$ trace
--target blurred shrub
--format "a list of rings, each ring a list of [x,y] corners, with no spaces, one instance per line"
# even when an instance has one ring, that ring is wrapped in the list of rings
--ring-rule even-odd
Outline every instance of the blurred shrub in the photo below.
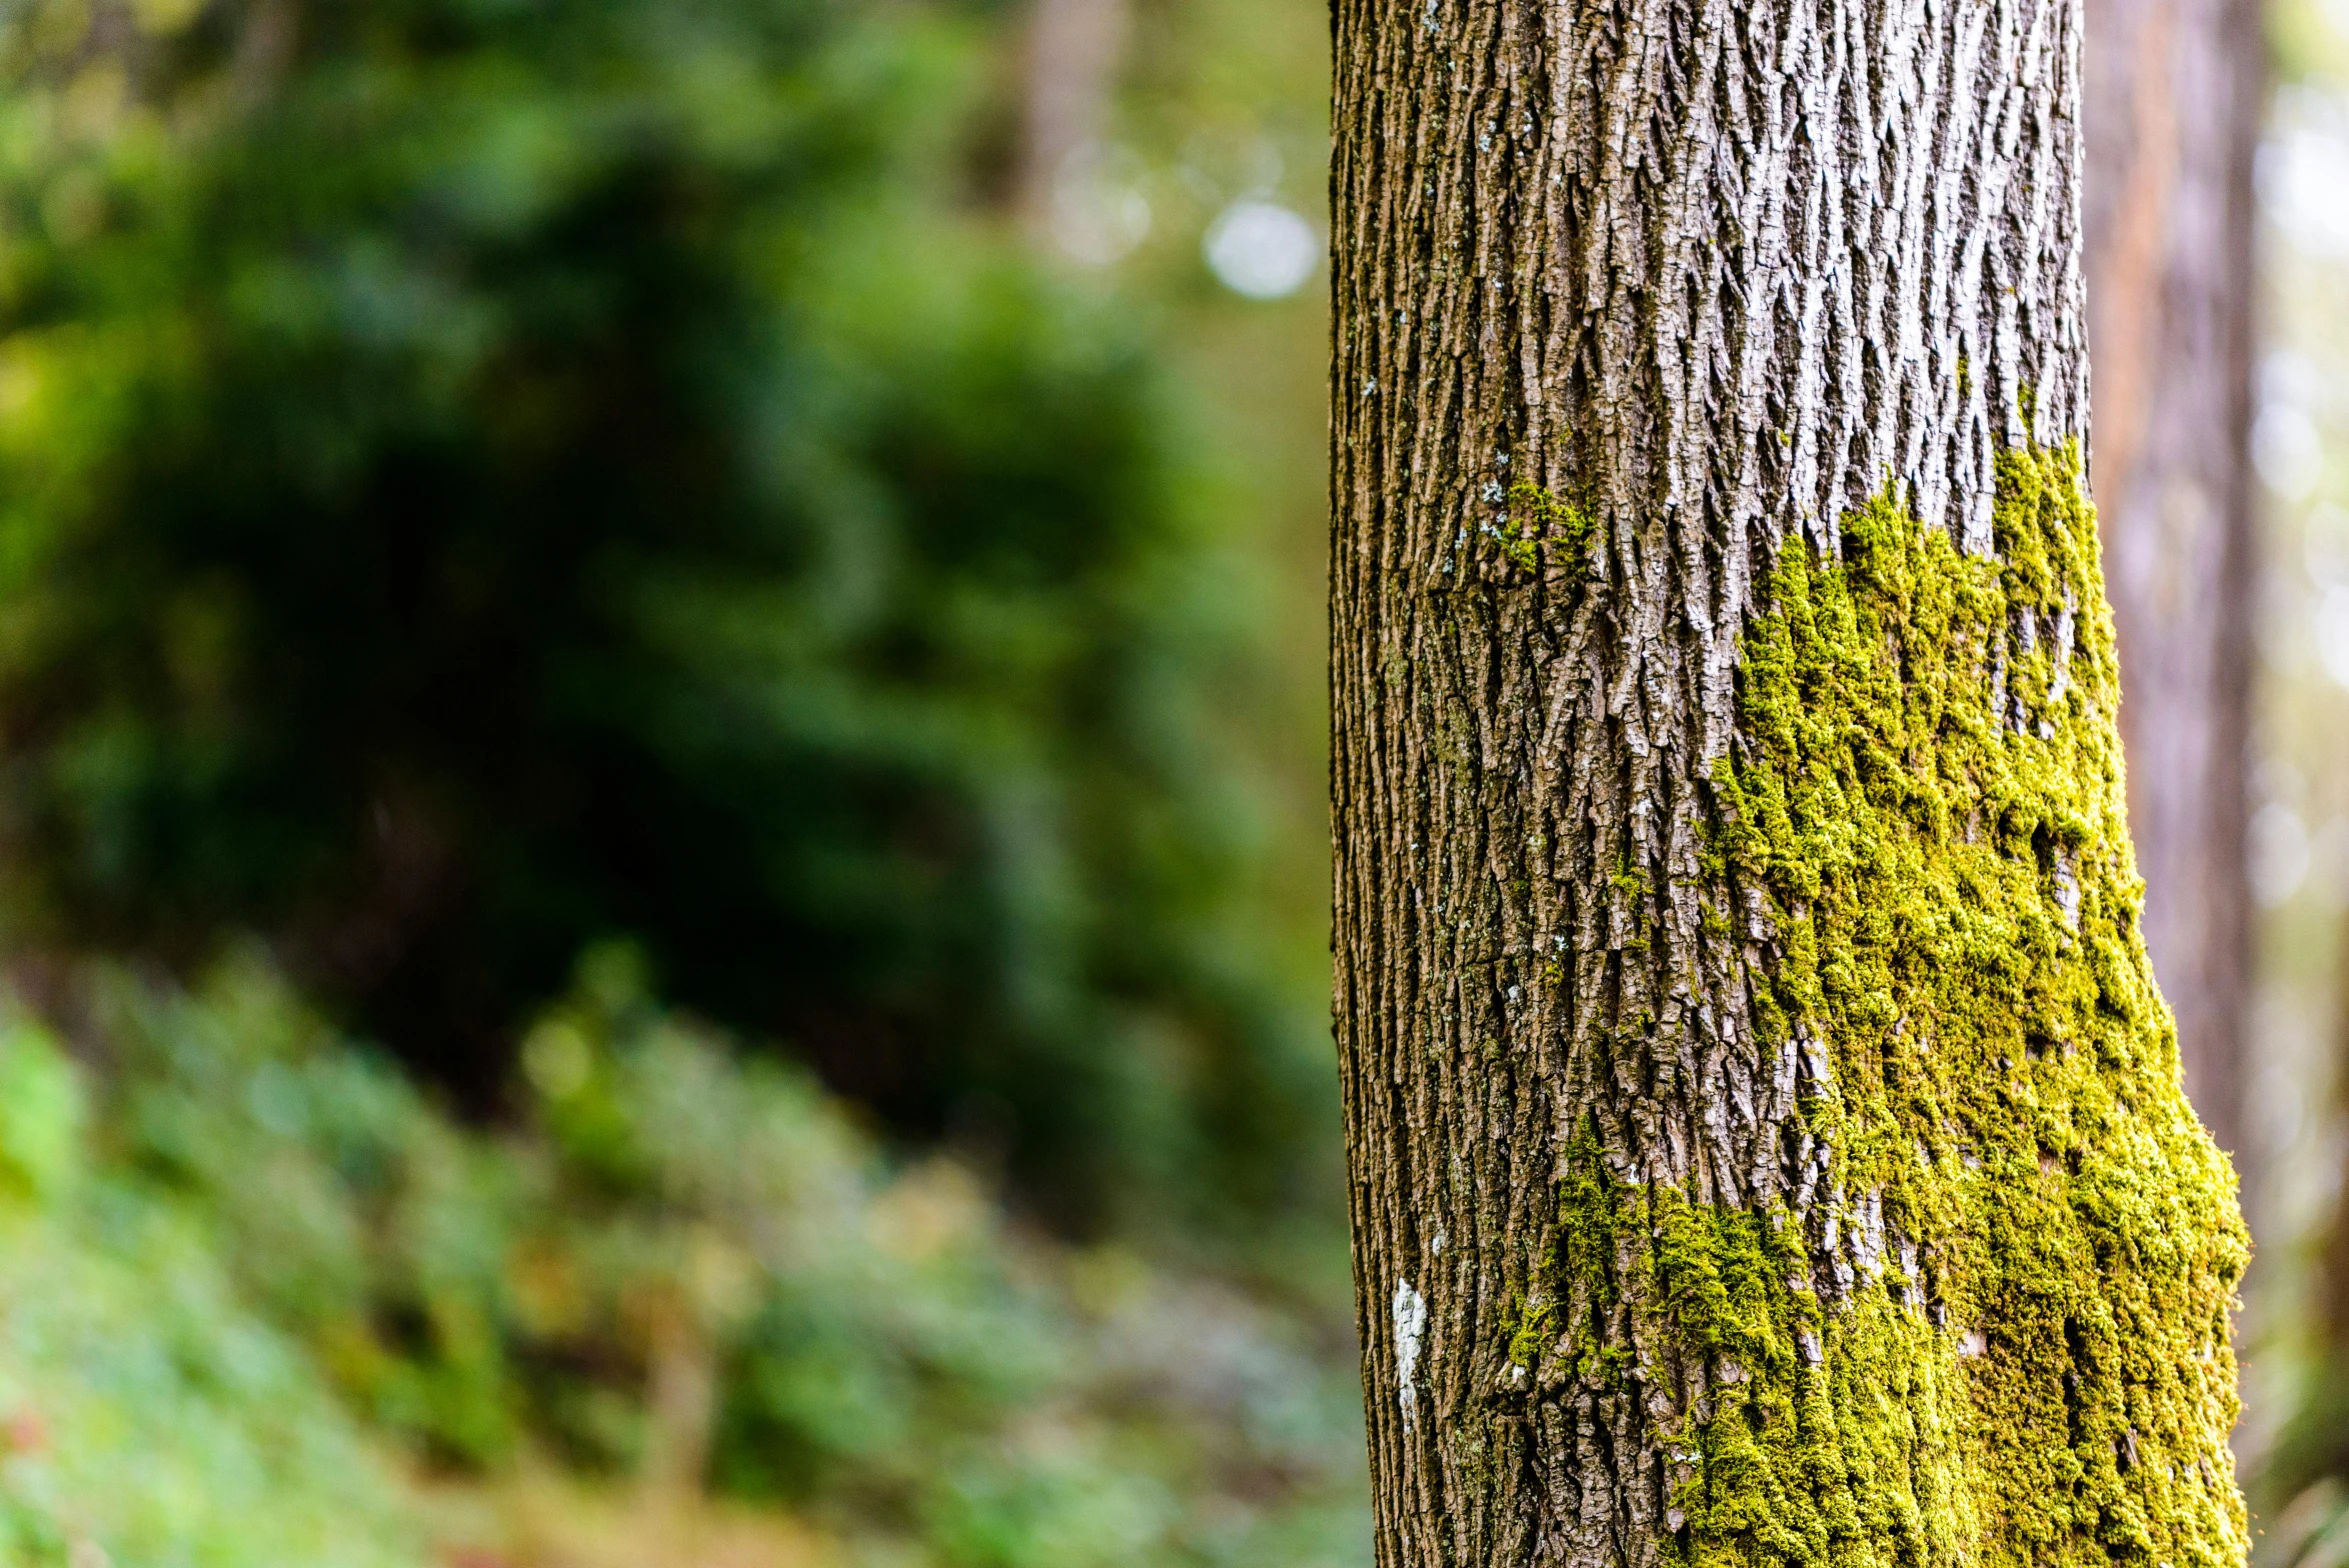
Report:
[[[1185,474],[1182,424],[1133,313],[1050,282],[996,238],[961,179],[983,79],[977,10],[825,0],[49,0],[0,14],[0,578],[0,911],[9,940],[205,958],[227,928],[254,927],[341,1013],[480,1104],[506,1081],[512,1036],[587,940],[631,936],[681,1003],[796,1050],[904,1130],[1003,1146],[1033,1196],[1081,1224],[1151,1194],[1198,1214],[1279,1206],[1334,1145],[1316,1003],[1298,1012],[1233,896],[1252,809],[1212,722],[1234,647],[1213,537]]]
[[[2328,1223],[2304,1244],[2301,1257],[2281,1260],[2304,1268],[2314,1287],[2308,1305],[2293,1318],[2270,1318],[2246,1379],[2246,1405],[2267,1420],[2237,1447],[2246,1459],[2244,1486],[2255,1523],[2253,1568],[2342,1568],[2349,1563],[2349,1334],[2349,1300],[2340,1288],[2349,1276],[2349,1204],[2338,1204]]]
[[[241,1302],[209,1245],[201,1219],[114,1172],[85,1173],[76,1076],[43,1032],[16,1016],[0,1025],[0,1161],[19,1177],[0,1200],[0,1561],[10,1568],[178,1568],[391,1568],[425,1561],[420,1523],[387,1466],[367,1449],[302,1350]]]
[[[634,955],[606,947],[527,1036],[528,1124],[496,1140],[455,1129],[398,1072],[335,1036],[257,960],[229,965],[194,996],[116,972],[93,991],[86,1028],[112,1067],[95,1113],[103,1167],[201,1223],[235,1289],[308,1350],[357,1412],[439,1466],[495,1474],[532,1455],[634,1485],[718,1491],[807,1513],[844,1538],[968,1568],[1084,1568],[1104,1562],[1278,1564],[1354,1561],[1365,1548],[1358,1401],[1343,1329],[1203,1277],[1170,1275],[1117,1248],[1078,1250],[1017,1233],[964,1169],[940,1160],[893,1170],[803,1071],[752,1059],[648,1002]]]

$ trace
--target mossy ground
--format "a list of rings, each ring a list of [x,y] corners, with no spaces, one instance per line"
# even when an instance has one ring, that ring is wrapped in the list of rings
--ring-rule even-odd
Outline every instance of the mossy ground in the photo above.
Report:
[[[1739,749],[1719,767],[1710,881],[1740,902],[1707,914],[1718,939],[1758,890],[1771,934],[1750,980],[1765,1052],[1793,1039],[1809,1060],[1795,1131],[1829,1150],[1825,1178],[1802,1211],[1725,1211],[1614,1182],[1595,1161],[1567,1183],[1554,1274],[1568,1304],[1620,1291],[1709,1377],[1687,1412],[1673,1550],[1691,1565],[2233,1565],[2244,1559],[2246,1527],[2225,1444],[2236,1410],[2228,1312],[2248,1252],[2231,1173],[2182,1096],[2173,1025],[2155,991],[2136,923],[2141,895],[2124,824],[2114,645],[2076,449],[2007,452],[1999,463],[1994,558],[1968,557],[1889,496],[1844,519],[1838,560],[1790,542],[1768,575],[1742,644]],[[1563,1351],[1597,1355],[1596,1325],[1551,1307]]]

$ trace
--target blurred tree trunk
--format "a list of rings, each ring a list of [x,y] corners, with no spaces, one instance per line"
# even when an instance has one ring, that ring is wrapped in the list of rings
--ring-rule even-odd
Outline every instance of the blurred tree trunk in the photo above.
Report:
[[[2079,13],[2067,0],[1855,7],[1828,0],[1336,0],[1335,45],[1332,644],[1335,984],[1380,1562],[1399,1564],[2240,1563],[2246,1537],[2225,1440],[2236,1407],[2227,1308],[2246,1253],[2228,1169],[2187,1106],[2144,954],[2121,800],[2115,659],[2081,464],[2087,417],[2079,194]]]
[[[1049,233],[1056,195],[1067,178],[1082,175],[1081,160],[1098,152],[1110,125],[1118,71],[1123,60],[1130,23],[1128,0],[1034,0],[1028,27],[1024,124],[1015,203],[1026,221],[1039,234]]]
[[[2146,884],[2145,938],[2177,1022],[2188,1092],[2216,1139],[2242,1163],[2252,1152],[2245,1119],[2245,1030],[2251,972],[2252,906],[2246,869],[2255,539],[2247,449],[2252,397],[2254,165],[2264,99],[2265,37],[2259,0],[2087,0],[2084,63],[2087,282],[2096,407],[2094,484],[2122,658],[2131,827]]]

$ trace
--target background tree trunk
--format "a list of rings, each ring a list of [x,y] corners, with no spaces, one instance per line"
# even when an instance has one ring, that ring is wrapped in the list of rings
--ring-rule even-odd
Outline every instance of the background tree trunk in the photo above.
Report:
[[[1337,991],[1380,1559],[1383,1563],[2239,1563],[2245,1531],[2224,1440],[2235,1408],[2226,1311],[2245,1253],[2229,1172],[2180,1093],[2174,1031],[2150,985],[2121,810],[2113,647],[2081,472],[2086,390],[2078,183],[2078,13],[2062,0],[1850,7],[1827,0],[1337,0],[1335,34],[1332,668]]]
[[[1028,25],[1022,141],[1017,173],[1015,204],[1033,230],[1049,236],[1057,197],[1065,179],[1085,177],[1079,161],[1098,154],[1110,128],[1117,74],[1124,57],[1130,20],[1128,0],[1034,0]]]
[[[2254,1152],[2245,1125],[2245,1048],[2253,937],[2247,856],[2255,532],[2247,451],[2252,400],[2255,197],[2252,179],[2265,96],[2266,33],[2258,0],[2086,0],[2086,271],[2097,416],[2094,485],[2122,661],[2131,830],[2146,883],[2145,940],[2177,1020],[2187,1088],[2204,1121],[2241,1167]]]

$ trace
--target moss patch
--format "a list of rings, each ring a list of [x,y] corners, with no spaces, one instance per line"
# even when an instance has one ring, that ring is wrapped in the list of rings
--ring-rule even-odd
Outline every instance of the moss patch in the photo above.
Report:
[[[1590,543],[1596,527],[1588,507],[1561,499],[1539,484],[1520,480],[1507,491],[1507,510],[1494,530],[1501,555],[1518,570],[1529,573],[1538,571],[1546,558],[1555,577],[1570,584],[1578,582],[1588,571]]]
[[[1657,1276],[1672,1325],[1708,1354],[1717,1385],[1694,1430],[1700,1466],[1678,1500],[1687,1523],[1681,1543],[1694,1563],[1908,1564],[1947,1560],[1969,1528],[1964,1479],[1945,1416],[1953,1381],[1949,1355],[1927,1320],[1876,1286],[1832,1308],[1801,1284],[1810,1272],[1810,1252],[1787,1216],[1705,1210],[1665,1195],[1659,1206]]]
[[[1886,497],[1844,519],[1840,560],[1790,543],[1767,576],[1742,644],[1739,748],[1714,773],[1719,822],[1709,854],[1735,917],[1709,916],[1717,940],[1758,905],[1768,937],[1745,950],[1764,1052],[1792,1043],[1809,1064],[1797,1119],[1827,1158],[1807,1198],[1779,1212],[1714,1211],[1668,1190],[1614,1186],[1595,1160],[1562,1191],[1561,1300],[1615,1288],[1689,1365],[1672,1549],[1691,1565],[2239,1565],[2245,1524],[2224,1441],[2236,1411],[2227,1311],[2248,1254],[2229,1169],[2186,1107],[2172,1023],[2155,992],[2136,923],[2141,894],[2123,819],[2113,639],[2076,449],[2007,452],[1999,462],[1994,559],[1969,558]],[[1563,1351],[1593,1355],[1600,1323],[1562,1311]]]

